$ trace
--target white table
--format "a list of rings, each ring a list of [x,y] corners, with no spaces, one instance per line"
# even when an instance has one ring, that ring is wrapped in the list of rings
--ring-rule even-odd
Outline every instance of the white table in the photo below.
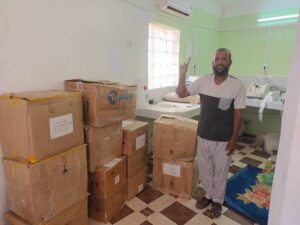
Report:
[[[175,115],[183,117],[190,118],[200,115],[200,105],[192,105],[188,103],[181,103],[173,102],[163,101],[156,104],[151,104],[143,106],[138,106],[136,111],[136,115],[139,116],[153,119],[157,119],[161,114],[168,114]]]
[[[281,101],[278,101],[274,102],[267,102],[265,106],[265,110],[266,109],[281,110],[279,111],[283,110],[283,103]],[[246,106],[255,107],[261,108],[260,107],[263,100],[255,99],[248,99],[247,97],[246,102]]]

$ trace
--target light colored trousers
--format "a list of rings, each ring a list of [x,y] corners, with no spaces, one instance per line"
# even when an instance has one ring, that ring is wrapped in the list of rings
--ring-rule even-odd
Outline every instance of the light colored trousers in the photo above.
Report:
[[[228,142],[223,142],[211,141],[206,139],[200,138],[198,135],[197,142],[197,149],[199,165],[199,170],[202,186],[206,193],[206,198],[211,199],[215,202],[223,204],[226,188],[227,178],[228,174],[229,166],[231,162],[232,155],[228,156],[226,150]]]

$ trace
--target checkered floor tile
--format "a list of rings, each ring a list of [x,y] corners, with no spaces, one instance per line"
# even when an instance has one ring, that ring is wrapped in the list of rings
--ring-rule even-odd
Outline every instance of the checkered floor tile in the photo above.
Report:
[[[221,217],[217,219],[210,219],[210,207],[200,210],[195,207],[196,199],[200,196],[204,196],[204,191],[201,187],[200,183],[194,192],[192,199],[189,200],[180,198],[166,194],[154,189],[151,185],[151,173],[148,178],[149,185],[146,189],[131,200],[127,202],[117,215],[107,225],[191,225],[253,225],[255,222],[223,206],[223,209]],[[256,150],[253,145],[254,137],[250,136],[246,136],[239,141],[234,154],[232,163],[230,167],[228,177],[230,177],[248,164],[258,167],[263,168],[265,162],[270,158],[274,163],[276,159],[276,154],[271,156],[264,152]],[[89,220],[89,225],[103,225],[100,222]]]

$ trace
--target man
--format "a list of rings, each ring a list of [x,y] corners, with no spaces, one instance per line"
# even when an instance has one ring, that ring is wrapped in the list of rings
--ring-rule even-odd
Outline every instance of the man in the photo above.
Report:
[[[200,77],[187,88],[185,84],[185,77],[188,69],[190,58],[188,62],[180,66],[180,75],[178,87],[178,93],[179,97],[184,97],[199,94],[201,102],[201,111],[197,133],[197,148],[199,164],[199,169],[201,177],[201,182],[206,193],[205,197],[199,198],[196,203],[197,208],[202,209],[211,204],[211,217],[218,218],[222,212],[222,206],[225,194],[228,171],[231,160],[231,155],[235,148],[241,123],[242,113],[242,109],[245,108],[245,89],[241,81],[228,74],[232,62],[231,57],[231,53],[228,49],[220,48],[216,52],[212,62],[213,74]]]

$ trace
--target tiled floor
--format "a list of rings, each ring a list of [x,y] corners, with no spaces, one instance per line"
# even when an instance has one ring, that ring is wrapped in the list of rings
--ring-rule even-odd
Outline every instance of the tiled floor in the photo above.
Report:
[[[204,192],[200,184],[194,192],[192,200],[188,200],[169,195],[156,190],[151,185],[151,174],[149,177],[149,186],[144,191],[140,193],[134,198],[126,203],[124,207],[120,211],[107,225],[178,225],[242,225],[253,225],[255,222],[223,206],[222,216],[217,219],[211,219],[209,207],[202,210],[197,209],[195,206],[196,200],[199,196],[203,196]],[[249,136],[240,139],[233,157],[233,160],[228,177],[230,177],[248,164],[258,167],[264,168],[264,164],[270,157],[275,163],[276,155],[271,156],[261,151],[257,151],[254,147],[251,147],[253,141],[253,137]],[[100,225],[104,224],[89,219],[89,225]]]

